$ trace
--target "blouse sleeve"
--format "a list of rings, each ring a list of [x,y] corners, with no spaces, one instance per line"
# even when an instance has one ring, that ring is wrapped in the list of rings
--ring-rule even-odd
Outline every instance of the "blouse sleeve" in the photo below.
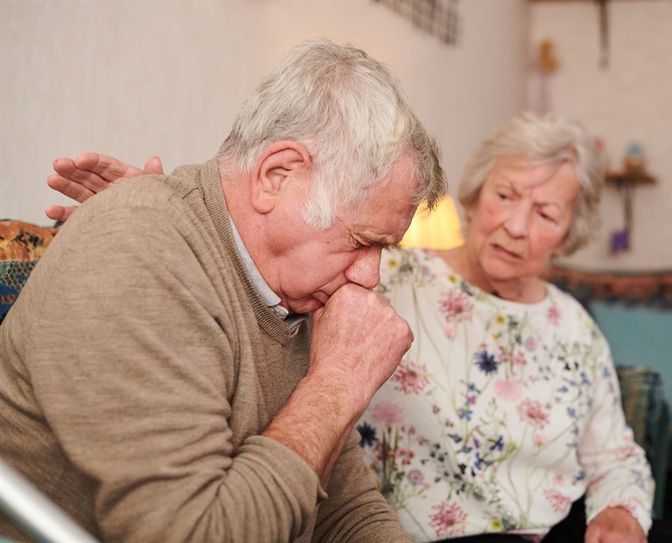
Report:
[[[632,431],[626,423],[621,403],[620,389],[610,351],[606,341],[593,322],[594,345],[597,351],[592,405],[587,419],[583,438],[579,444],[579,457],[587,478],[586,509],[588,523],[602,510],[611,506],[623,507],[633,515],[646,533],[651,525],[651,515],[654,486],[649,466],[642,448],[635,443]]]

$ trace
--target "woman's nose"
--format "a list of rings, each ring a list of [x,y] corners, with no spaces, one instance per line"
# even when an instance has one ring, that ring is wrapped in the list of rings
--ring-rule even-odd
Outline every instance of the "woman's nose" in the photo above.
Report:
[[[504,226],[506,230],[511,237],[518,238],[527,236],[530,217],[529,216],[529,210],[527,210],[525,206],[520,205],[512,209],[511,213],[504,223]]]

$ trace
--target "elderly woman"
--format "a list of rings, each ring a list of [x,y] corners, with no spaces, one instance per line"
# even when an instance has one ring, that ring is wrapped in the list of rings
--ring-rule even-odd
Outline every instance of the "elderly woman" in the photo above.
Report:
[[[393,376],[377,394],[359,427],[363,449],[387,499],[395,506],[407,530],[420,542],[467,536],[469,541],[539,540],[567,515],[573,502],[585,495],[588,529],[583,522],[577,541],[604,542],[642,543],[650,526],[653,483],[643,452],[634,442],[620,406],[619,387],[607,343],[590,317],[575,300],[540,278],[553,256],[569,254],[584,244],[594,226],[603,172],[592,141],[581,127],[559,118],[522,114],[500,128],[475,152],[458,193],[467,217],[465,245],[451,251],[399,250],[383,254],[380,288],[413,329],[416,341]],[[81,201],[123,175],[138,175],[142,171],[102,155],[88,154],[74,162],[64,158],[55,162],[58,173],[50,178],[50,186]],[[47,211],[52,218],[65,218],[73,210],[56,206]],[[558,541],[575,541],[563,530]],[[156,161],[145,168],[161,170]]]
[[[400,314],[408,320],[416,341],[389,382],[377,393],[359,427],[364,450],[388,500],[395,506],[407,530],[419,541],[433,541],[465,535],[507,532],[541,537],[567,515],[573,502],[585,494],[587,520],[586,541],[643,542],[651,523],[653,484],[645,457],[624,420],[617,379],[607,343],[591,318],[574,299],[540,277],[554,256],[570,254],[585,243],[594,226],[603,174],[592,140],[581,127],[560,118],[522,114],[498,129],[479,147],[467,167],[458,195],[466,216],[465,244],[450,251],[402,250],[383,255],[380,286]]]

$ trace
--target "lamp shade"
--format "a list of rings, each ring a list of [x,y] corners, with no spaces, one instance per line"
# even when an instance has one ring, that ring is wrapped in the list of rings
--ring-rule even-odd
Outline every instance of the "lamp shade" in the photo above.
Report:
[[[453,199],[448,196],[442,198],[433,211],[429,212],[425,206],[420,206],[417,211],[408,230],[401,242],[401,247],[420,247],[438,250],[449,249],[461,245],[463,241],[460,222]]]

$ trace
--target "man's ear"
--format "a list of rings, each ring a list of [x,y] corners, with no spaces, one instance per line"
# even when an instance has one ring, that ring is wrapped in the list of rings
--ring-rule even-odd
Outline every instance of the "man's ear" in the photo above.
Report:
[[[253,207],[257,212],[265,214],[269,212],[275,207],[278,197],[291,181],[298,181],[312,166],[312,159],[305,146],[295,141],[289,140],[284,140],[273,143],[265,148],[257,161],[252,180],[252,189],[251,194]]]

